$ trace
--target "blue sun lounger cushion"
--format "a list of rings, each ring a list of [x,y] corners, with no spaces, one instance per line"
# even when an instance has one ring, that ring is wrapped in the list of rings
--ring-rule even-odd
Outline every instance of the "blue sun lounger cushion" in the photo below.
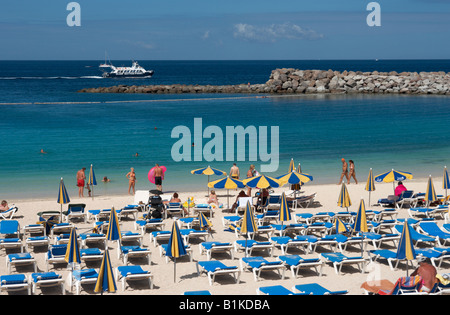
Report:
[[[323,266],[324,264],[320,258],[310,258],[306,259],[298,255],[282,255],[284,256],[279,256],[278,259],[290,267],[292,274],[293,278],[297,278],[300,268],[310,268],[310,267],[314,268],[318,276],[322,276],[322,272]],[[320,270],[317,270],[317,267],[320,267]]]
[[[240,269],[236,266],[227,266],[221,262],[216,260],[209,261],[197,261],[197,271],[200,276],[201,270],[200,272],[199,267],[201,267],[203,271],[207,273],[210,285],[212,285],[215,280],[216,275],[225,274],[232,274],[235,279],[236,283],[239,283],[240,277]]]
[[[296,290],[296,292],[303,293],[310,295],[341,295],[346,294],[349,292],[347,290],[335,291],[331,291],[327,289],[316,283],[310,283],[312,284],[308,284],[296,285],[294,286],[293,290]]]
[[[280,285],[277,285],[273,286],[261,287],[257,289],[257,294],[260,295],[262,294],[267,295],[281,295],[279,296],[286,295],[308,295],[306,294],[297,294]]]

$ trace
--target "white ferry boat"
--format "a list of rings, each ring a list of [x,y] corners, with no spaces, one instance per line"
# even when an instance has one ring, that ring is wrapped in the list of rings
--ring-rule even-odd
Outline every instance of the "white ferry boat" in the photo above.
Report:
[[[102,76],[106,78],[113,77],[150,77],[154,74],[154,70],[147,70],[140,66],[137,61],[133,61],[131,67],[116,67],[109,63],[104,63],[99,66],[103,72]],[[104,70],[108,68],[110,69],[110,71]]]

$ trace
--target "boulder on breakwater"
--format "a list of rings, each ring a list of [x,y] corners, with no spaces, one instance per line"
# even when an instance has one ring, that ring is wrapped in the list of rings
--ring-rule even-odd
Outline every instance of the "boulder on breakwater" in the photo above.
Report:
[[[257,94],[261,93],[272,94],[321,94],[325,93],[344,94],[360,93],[395,94],[425,94],[450,95],[450,73],[440,72],[381,72],[375,71],[371,72],[347,71],[340,72],[331,70],[302,70],[290,68],[272,70],[268,81],[263,84],[213,85],[184,85],[180,84],[166,85],[131,85],[121,85],[109,87],[87,88],[77,91],[83,93],[143,93],[158,94],[209,93],[214,94],[218,93],[231,94],[239,93],[248,94]]]

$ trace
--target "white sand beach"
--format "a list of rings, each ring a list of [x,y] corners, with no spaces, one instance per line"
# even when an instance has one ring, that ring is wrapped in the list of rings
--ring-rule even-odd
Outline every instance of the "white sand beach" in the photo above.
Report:
[[[177,259],[176,268],[176,280],[174,284],[174,265],[173,260],[166,264],[165,257],[160,257],[159,248],[150,243],[149,230],[143,237],[143,246],[151,250],[151,263],[147,264],[143,259],[130,260],[130,264],[142,264],[142,269],[151,271],[154,276],[154,288],[150,289],[146,281],[130,282],[126,290],[122,291],[120,282],[116,283],[118,290],[115,294],[125,295],[129,294],[138,295],[179,295],[186,291],[208,290],[214,295],[255,295],[258,287],[281,285],[289,289],[298,284],[317,283],[330,290],[348,290],[349,294],[356,295],[364,293],[359,286],[369,278],[374,276],[373,272],[361,273],[354,265],[344,266],[340,275],[336,274],[332,265],[326,264],[323,269],[323,274],[320,278],[313,269],[302,269],[297,278],[293,278],[290,271],[286,270],[285,279],[281,280],[277,272],[269,271],[262,274],[258,282],[254,280],[252,273],[247,270],[242,271],[239,284],[235,283],[233,277],[226,275],[218,277],[211,287],[205,274],[198,276],[195,262],[206,260],[206,254],[201,255],[199,249],[200,239],[192,239],[191,243],[193,258],[191,263],[187,257]],[[338,212],[347,210],[337,207],[337,201],[341,186],[336,184],[318,185],[308,183],[302,187],[303,195],[317,193],[314,204],[308,208],[292,209],[294,215],[298,213],[314,213],[327,211]],[[19,209],[15,217],[20,223],[21,228],[29,224],[35,224],[38,220],[37,213],[41,211],[60,211],[60,206],[55,199],[37,200],[39,199],[8,200],[9,204],[15,204]],[[371,195],[371,205],[367,205],[369,193],[365,189],[365,178],[359,178],[359,184],[351,183],[348,188],[352,204],[349,210],[357,212],[361,197],[365,199],[367,210],[381,210],[380,206],[373,206],[379,198],[384,198],[393,193],[393,183],[376,183],[376,189]],[[88,197],[82,198],[71,197],[71,203],[86,203],[86,210],[111,208],[113,205],[117,210],[134,202],[134,196],[125,195],[121,196],[95,196],[94,200]],[[209,240],[234,243],[237,239],[234,233],[226,231],[222,224],[222,217],[230,214],[218,208],[211,219],[213,226],[213,235]],[[395,282],[401,276],[406,276],[405,264],[401,263],[398,270],[391,272],[388,263],[381,261],[378,277]],[[227,253],[213,254],[213,258],[221,261],[228,266],[239,266],[239,259],[245,255],[242,251],[234,252],[234,259]],[[46,271],[45,257],[47,248],[30,250],[36,259],[38,271]],[[416,192],[425,192],[427,184],[426,179],[404,181],[407,188]],[[315,253],[309,254],[299,249],[289,250],[288,254],[296,254],[306,258],[316,258],[320,253],[329,252],[329,247],[318,248]],[[188,196],[194,196],[196,204],[206,200],[206,189],[201,192],[179,192],[181,200],[185,201]],[[114,268],[123,265],[123,261],[117,257],[117,242],[110,242],[110,256]],[[121,231],[135,231],[134,221],[132,217],[121,220]],[[94,222],[91,218],[87,223],[73,221],[80,234],[93,226]],[[280,248],[275,247],[272,258],[265,252],[255,252],[252,256],[262,256],[269,260],[275,260],[281,253]],[[28,277],[34,270],[29,265],[11,269],[13,273],[25,273]],[[58,265],[53,271],[62,274],[65,280],[70,273],[65,265]],[[350,256],[360,256],[360,247],[350,247],[343,253]],[[36,294],[61,294],[58,288],[37,290]],[[442,185],[442,178],[435,178],[434,183],[437,194],[443,194]],[[450,272],[450,263],[444,262],[438,272],[442,274]],[[80,294],[93,294],[94,285],[85,285]],[[219,197],[219,201],[226,204],[226,190],[216,190]],[[8,274],[4,257],[0,262],[0,275]],[[407,208],[399,210],[398,218],[408,218]],[[174,219],[170,218],[165,221],[165,230],[170,230]],[[234,201],[238,191],[230,191],[230,202]],[[396,250],[392,243],[384,243],[383,248]],[[101,262],[89,263],[90,268],[99,268]],[[263,234],[256,239],[265,242],[268,238]],[[75,294],[70,289],[66,281],[66,294]],[[274,190],[278,193],[288,188],[284,187]],[[440,227],[444,221],[440,218],[436,221]],[[366,249],[370,251],[374,247],[369,244]],[[1,255],[5,257],[5,249],[1,249]],[[63,205],[63,210],[67,210],[67,205]],[[15,251],[7,249],[7,254]],[[141,211],[137,217],[143,216]],[[68,194],[75,195],[75,191]]]

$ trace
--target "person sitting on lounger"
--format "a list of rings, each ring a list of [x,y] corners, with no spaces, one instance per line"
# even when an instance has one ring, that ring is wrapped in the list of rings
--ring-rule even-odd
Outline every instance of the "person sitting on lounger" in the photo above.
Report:
[[[248,197],[243,190],[241,190],[238,195],[235,202],[232,206],[231,211],[232,213],[235,210],[238,205],[239,198],[244,197]]]
[[[210,194],[209,198],[207,202],[209,204],[213,203],[217,205],[219,204],[217,196],[214,190],[212,190]]]
[[[169,202],[170,203],[180,203],[180,204],[183,210],[185,215],[188,215],[188,212],[181,204],[182,203],[180,198],[179,197],[178,193],[175,192]]]
[[[398,183],[398,185],[395,189],[395,190],[394,194],[398,197],[400,197],[403,191],[406,191],[407,189],[400,180]]]
[[[436,277],[437,273],[436,268],[429,263],[429,259],[428,259],[424,257],[419,257],[418,259],[419,265],[417,269],[410,275],[413,276],[418,276],[422,277],[423,281],[422,291],[429,292],[434,286],[437,281],[438,281]]]
[[[6,200],[3,200],[1,203],[0,208],[0,212],[3,212],[9,210],[10,208]]]

